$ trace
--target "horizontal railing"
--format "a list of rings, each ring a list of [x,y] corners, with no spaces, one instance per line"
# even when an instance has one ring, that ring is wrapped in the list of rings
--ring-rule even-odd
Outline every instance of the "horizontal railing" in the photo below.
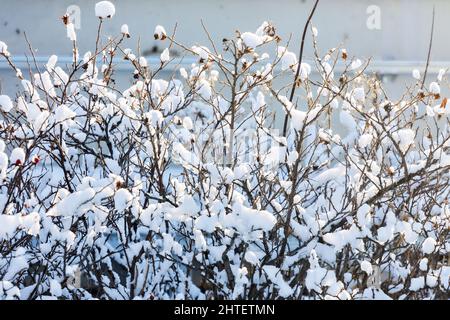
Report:
[[[388,60],[372,60],[367,69],[368,72],[375,72],[380,74],[403,75],[410,75],[413,69],[424,70],[426,65],[425,61]],[[165,68],[166,71],[173,71],[178,67],[187,67],[194,63],[198,62],[198,59],[191,57],[184,57],[180,58],[176,58],[169,63]],[[34,60],[29,57],[23,56],[14,56],[12,59],[13,63],[19,68],[23,70],[27,70],[30,64],[33,69],[34,67]],[[432,74],[437,74],[442,69],[450,69],[450,61],[435,61],[429,64],[428,72]],[[117,71],[133,71],[133,66],[129,61],[118,59],[114,63]],[[58,56],[58,65],[70,65],[72,62],[72,57],[66,56]],[[151,56],[146,57],[149,65],[155,67],[159,65],[160,61],[158,56]],[[36,56],[35,60],[39,67],[43,66],[48,60],[48,56]],[[0,70],[9,69],[10,67],[6,60],[0,58]],[[338,72],[343,71],[345,66],[341,63],[337,63],[335,71]],[[307,63],[312,63],[314,62],[306,60]]]

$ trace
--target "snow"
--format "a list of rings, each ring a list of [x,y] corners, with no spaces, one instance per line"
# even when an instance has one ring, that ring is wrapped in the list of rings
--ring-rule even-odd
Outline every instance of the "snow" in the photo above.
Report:
[[[8,48],[5,42],[1,41],[0,42],[0,54],[6,54],[8,53],[7,48]]]
[[[292,52],[288,51],[287,48],[283,47],[278,47],[277,52],[278,56],[280,59],[281,63],[281,67],[283,71],[289,69],[295,70],[294,69],[297,64],[298,64],[296,55]]]
[[[19,96],[17,100],[17,109],[21,112],[26,113],[24,114],[28,113],[28,108],[27,103],[24,98],[23,96]]]
[[[158,110],[151,110],[145,114],[145,116],[150,122],[153,127],[157,127],[162,125],[164,118],[162,113]]]
[[[52,83],[50,75],[48,71],[45,71],[39,75],[35,74],[35,83],[46,92],[49,96],[54,97],[56,96],[56,93],[54,89],[54,84]]]
[[[366,261],[362,261],[361,263],[360,261],[361,270],[365,272],[367,275],[371,275],[373,272],[372,264],[370,262]]]
[[[17,165],[23,165],[25,161],[25,152],[22,148],[18,147],[18,148],[13,149],[10,156],[10,162]]]
[[[318,258],[317,254],[315,250],[311,250],[309,260],[310,264],[310,268],[307,272],[305,283],[306,288],[310,291],[321,292],[323,287],[332,285],[336,283],[336,279],[335,274],[331,272],[324,268],[320,267]]]
[[[51,55],[48,60],[46,67],[49,72],[53,71],[55,67],[58,60],[58,56],[54,55]]]
[[[44,131],[47,127],[48,124],[49,112],[46,110],[42,111],[39,111],[35,114],[31,116],[34,116],[33,123],[34,132],[37,134],[40,132]]]
[[[343,230],[332,233],[328,233],[323,236],[324,241],[334,246],[336,250],[340,250],[345,246],[349,244],[354,244],[357,239],[358,235],[357,227],[353,224],[351,228],[347,230]]]
[[[422,258],[419,263],[419,267],[421,271],[427,271],[428,267],[428,262],[429,262],[427,258]]]
[[[306,80],[309,76],[311,72],[311,67],[308,63],[304,63],[302,62],[300,66],[300,71],[299,76],[302,81]]]
[[[365,92],[364,88],[360,87],[359,88],[355,88],[353,91],[353,98],[359,102],[362,102],[362,104],[365,100]]]
[[[247,251],[244,256],[245,260],[253,265],[259,266],[260,264],[260,262],[257,256],[254,252],[251,251]]]
[[[324,184],[332,180],[337,180],[337,179],[345,174],[342,167],[335,167],[337,168],[332,168],[325,171],[314,177],[312,181],[314,185],[319,186]]]
[[[342,110],[339,114],[339,120],[342,125],[349,131],[349,134],[353,134],[356,130],[357,128],[357,124],[352,114],[347,110]]]
[[[148,67],[148,63],[146,58],[144,57],[140,57],[139,60],[139,65],[144,68]]]
[[[8,161],[8,157],[4,152],[0,152],[0,177],[3,179],[7,169],[9,160]]]
[[[181,76],[185,79],[189,78],[188,77],[188,74],[185,68],[180,68],[180,69],[179,71]]]
[[[360,148],[364,148],[368,147],[371,143],[373,139],[373,136],[370,134],[364,134],[362,135],[361,135],[358,141],[358,144]]]
[[[87,207],[90,207],[89,201],[93,199],[95,195],[95,191],[91,188],[88,188],[83,190],[78,191],[69,194],[60,201],[52,208],[47,212],[47,216],[73,216]]]
[[[16,275],[17,274],[24,271],[25,270],[29,267],[26,257],[24,257],[25,252],[24,248],[19,248],[16,252],[6,273],[6,274],[3,275],[2,280],[4,280],[13,281]]]
[[[121,27],[121,32],[124,36],[129,37],[130,37],[129,28],[127,24],[123,24]]]
[[[246,233],[253,230],[257,230],[268,231],[272,229],[276,222],[276,219],[273,214],[265,210],[260,210],[249,208],[239,203],[235,203],[232,209],[234,214],[228,215],[224,218],[224,223],[228,226],[235,227],[240,233]]]
[[[120,212],[125,210],[128,209],[131,204],[131,202],[133,198],[133,196],[127,189],[121,188],[115,193],[114,198],[114,202],[116,210]]]
[[[53,279],[51,280],[50,281],[50,293],[55,296],[58,297],[62,295],[62,290],[61,286],[59,282]]]
[[[194,46],[191,48],[194,53],[200,56],[201,59],[206,61],[207,60],[209,59],[210,55],[210,51],[207,47],[201,46]]]
[[[450,266],[442,266],[440,272],[439,278],[441,282],[444,287],[448,288],[450,284]]]
[[[263,43],[263,38],[253,33],[249,32],[244,32],[241,36],[242,39],[247,47],[254,48],[255,48]]]
[[[182,123],[183,123],[183,127],[187,129],[188,130],[192,130],[193,128],[193,123],[190,117],[184,117]]]
[[[165,30],[163,26],[159,25],[158,24],[155,28],[154,32],[154,36],[155,40],[163,40],[165,39],[167,35]]]
[[[55,111],[55,121],[57,122],[61,122],[74,118],[76,115],[77,114],[70,109],[70,108],[65,105],[60,105],[62,106],[58,106]]]
[[[437,95],[439,95],[441,91],[439,84],[435,82],[431,82],[433,83],[430,83],[429,88],[430,93]]]
[[[414,144],[415,134],[415,132],[411,129],[400,129],[399,131],[394,133],[393,136],[399,145],[400,149],[404,154],[410,147],[410,146]]]
[[[421,277],[412,278],[411,281],[409,289],[412,291],[417,291],[421,289],[425,286],[425,279],[422,275]]]
[[[199,230],[194,230],[194,234],[195,244],[196,248],[200,251],[206,251],[207,249],[207,244],[202,232]]]
[[[286,297],[290,296],[293,292],[293,290],[286,281],[284,281],[283,277],[279,269],[274,266],[264,266],[263,269],[267,276],[273,284],[274,283],[278,288],[279,286],[279,295],[282,297]]]
[[[445,75],[447,71],[446,69],[440,69],[437,77],[437,79],[440,83],[443,79],[443,78]]]
[[[238,166],[237,166],[234,170],[233,174],[235,178],[235,179],[239,180],[240,179],[245,179],[245,178],[248,174],[249,173],[249,169],[247,165],[243,164],[242,164]]]
[[[359,208],[357,212],[357,219],[360,226],[364,227],[369,225],[371,221],[371,217],[370,213],[371,209],[369,205],[365,204]]]
[[[9,96],[5,95],[0,95],[0,105],[1,109],[5,112],[8,112],[13,108],[13,104]]]
[[[352,70],[356,70],[360,68],[362,65],[362,61],[358,59],[354,60],[351,64],[351,68]]]
[[[434,252],[436,244],[436,240],[430,237],[428,237],[422,244],[422,252],[425,254],[430,254]]]
[[[300,131],[304,124],[306,117],[306,112],[294,109],[290,111],[290,113],[292,118],[291,123],[292,126],[295,130]]]
[[[426,285],[431,288],[432,288],[436,287],[438,280],[439,279],[435,276],[431,275],[427,275],[425,281],[426,281]]]
[[[364,300],[392,300],[392,298],[390,297],[380,289],[371,287],[372,288],[366,288],[363,293],[361,299]]]
[[[209,80],[212,82],[214,82],[218,80],[219,78],[219,72],[216,70],[212,70],[211,69],[210,74]]]
[[[165,48],[161,54],[160,57],[161,63],[165,63],[169,61],[170,59],[169,53],[169,49],[167,48]]]
[[[419,70],[415,69],[412,71],[412,75],[414,79],[419,80],[421,79],[421,75]]]
[[[102,19],[111,18],[114,16],[115,12],[115,6],[109,1],[99,1],[101,2],[97,2],[95,6],[95,15],[100,18]]]
[[[213,216],[209,217],[204,215],[199,216],[195,221],[195,227],[200,230],[210,233],[214,232],[217,227],[221,227],[217,216]]]
[[[7,239],[13,235],[18,227],[20,226],[20,221],[18,216],[16,216],[1,214],[0,217],[0,239],[3,240]]]
[[[55,71],[55,75],[54,84],[55,86],[59,86],[63,84],[67,84],[69,80],[69,76],[64,71],[61,67],[57,66],[54,71]]]
[[[24,228],[27,232],[29,234],[34,236],[38,235],[41,227],[40,224],[40,217],[39,213],[35,212],[34,212],[22,217],[22,228]]]
[[[171,252],[174,242],[174,240],[172,236],[168,234],[164,233],[162,234],[163,240],[163,254],[168,254]]]
[[[377,239],[382,243],[392,240],[392,239],[394,235],[394,231],[395,231],[393,226],[386,226],[378,229],[377,234]]]
[[[212,89],[210,84],[211,83],[204,79],[203,79],[199,81],[197,89],[198,94],[206,100],[209,100],[211,97],[212,93]]]
[[[69,23],[66,25],[67,33],[67,37],[72,41],[76,41],[77,39],[77,38],[74,25],[73,23]]]

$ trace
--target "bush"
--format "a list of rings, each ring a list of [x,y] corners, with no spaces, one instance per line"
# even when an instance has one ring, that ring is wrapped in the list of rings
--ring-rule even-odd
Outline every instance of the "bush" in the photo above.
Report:
[[[0,297],[27,299],[335,299],[446,299],[449,288],[449,166],[449,114],[445,98],[440,97],[440,85],[445,81],[443,74],[426,89],[420,79],[399,100],[390,102],[378,78],[364,73],[368,64],[351,57],[343,48],[331,49],[323,56],[316,45],[317,31],[313,27],[314,63],[308,65],[285,47],[272,24],[265,22],[254,32],[239,33],[220,44],[189,47],[179,43],[160,26],[156,27],[154,37],[168,46],[156,67],[123,45],[130,32],[124,24],[119,37],[102,37],[101,27],[116,11],[105,2],[98,8],[99,26],[96,47],[80,59],[73,25],[65,18],[69,38],[73,43],[73,64],[66,68],[59,66],[55,55],[27,80],[15,65],[4,42],[0,42],[0,55],[10,63],[24,89],[12,97],[1,95],[0,152]],[[199,60],[187,70],[179,68],[179,74],[163,79],[159,78],[168,65],[178,61],[169,55],[174,46]],[[115,84],[115,62],[122,57],[134,68],[132,86],[122,91]]]

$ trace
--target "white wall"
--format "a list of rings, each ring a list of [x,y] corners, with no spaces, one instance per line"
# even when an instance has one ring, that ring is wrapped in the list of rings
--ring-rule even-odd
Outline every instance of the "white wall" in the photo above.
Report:
[[[342,42],[348,43],[348,48],[357,55],[373,56],[377,59],[423,60],[426,56],[432,5],[436,4],[436,31],[433,57],[437,60],[449,60],[450,48],[448,44],[447,33],[450,23],[447,17],[450,12],[450,0],[321,0],[314,22],[320,32],[320,43],[323,48],[333,47]],[[291,32],[296,40],[313,0],[191,0],[187,1],[153,0],[116,0],[117,15],[106,24],[106,32],[113,34],[118,32],[122,23],[128,23],[134,36],[134,41],[140,36],[142,49],[150,49],[155,43],[152,38],[153,27],[157,24],[164,24],[169,30],[178,21],[178,38],[187,43],[205,42],[206,38],[199,27],[202,18],[214,38],[218,40],[225,36],[232,34],[235,29],[248,30],[255,30],[263,20],[272,20],[286,40]],[[1,0],[0,21],[0,39],[9,43],[12,52],[19,53],[26,51],[26,45],[21,32],[26,31],[34,46],[39,49],[39,54],[47,54],[55,52],[59,54],[70,54],[70,44],[65,38],[65,30],[59,18],[65,13],[67,7],[73,3],[81,8],[81,28],[79,36],[82,49],[88,49],[95,37],[93,29],[97,23],[93,8],[96,1],[90,0]],[[367,17],[366,10],[369,5],[378,5],[381,10],[381,30],[372,31],[367,29],[366,24]]]
[[[413,66],[422,66],[427,54],[431,19],[432,5],[436,4],[436,29],[432,57],[434,61],[450,61],[450,47],[447,35],[450,25],[450,21],[447,17],[450,12],[450,0],[321,0],[313,23],[319,30],[319,46],[324,50],[344,43],[350,54],[365,57],[372,57],[376,60],[375,67],[386,68],[385,61],[392,61],[387,69],[393,72],[401,71],[404,75],[397,80],[395,86],[402,87]],[[166,0],[116,0],[116,16],[105,24],[105,34],[119,34],[121,24],[125,23],[129,25],[132,37],[126,44],[135,49],[139,38],[142,51],[150,51],[156,44],[152,35],[155,24],[163,24],[168,31],[178,22],[177,38],[182,42],[191,45],[197,43],[206,43],[207,39],[201,29],[200,20],[203,19],[212,36],[219,44],[222,38],[233,34],[235,29],[246,30],[255,30],[264,19],[274,22],[285,41],[292,34],[292,48],[296,51],[300,31],[314,0]],[[71,56],[71,45],[65,35],[66,31],[60,19],[69,5],[78,5],[81,10],[81,29],[77,31],[81,52],[92,50],[95,40],[95,30],[98,20],[94,14],[95,0],[0,0],[0,40],[7,42],[12,53],[18,55],[26,54],[28,50],[23,34],[24,30],[36,51],[37,56],[43,57],[54,54]],[[381,30],[369,30],[366,25],[368,16],[366,10],[369,5],[378,5],[381,10]],[[3,79],[3,88],[11,85],[5,79],[8,75],[0,63],[0,79]],[[391,68],[405,64],[406,68]],[[309,45],[305,56],[310,56]]]

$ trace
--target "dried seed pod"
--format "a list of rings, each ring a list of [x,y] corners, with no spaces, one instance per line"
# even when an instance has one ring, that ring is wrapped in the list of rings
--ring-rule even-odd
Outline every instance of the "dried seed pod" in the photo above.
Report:
[[[62,19],[62,20],[64,24],[65,25],[67,26],[68,25],[70,21],[69,20],[69,16],[70,15],[66,14],[60,18]]]

